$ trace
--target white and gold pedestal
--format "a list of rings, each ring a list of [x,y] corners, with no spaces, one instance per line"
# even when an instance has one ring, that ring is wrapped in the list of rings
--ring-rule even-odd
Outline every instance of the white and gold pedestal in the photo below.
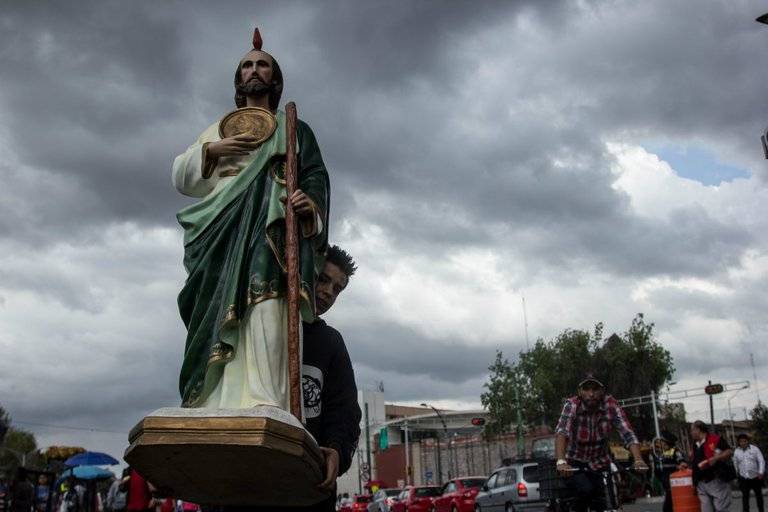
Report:
[[[154,411],[135,426],[129,436],[130,445],[125,454],[124,459],[164,495],[199,504],[241,506],[302,506],[317,503],[329,496],[316,488],[324,477],[324,458],[315,440],[292,414],[275,407],[261,406],[249,409],[211,409],[165,408]]]

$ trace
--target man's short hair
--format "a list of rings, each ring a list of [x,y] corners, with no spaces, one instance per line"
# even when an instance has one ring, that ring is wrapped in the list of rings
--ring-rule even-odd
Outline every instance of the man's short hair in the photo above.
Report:
[[[737,440],[739,440],[743,439],[749,441],[750,441],[750,437],[749,435],[744,433],[740,433],[737,437]]]
[[[701,420],[696,420],[692,425],[692,427],[704,433],[709,433],[709,427],[705,422]]]
[[[327,251],[326,256],[326,262],[329,262],[335,265],[349,278],[354,274],[357,268],[353,259],[348,253],[336,245],[332,245]]]

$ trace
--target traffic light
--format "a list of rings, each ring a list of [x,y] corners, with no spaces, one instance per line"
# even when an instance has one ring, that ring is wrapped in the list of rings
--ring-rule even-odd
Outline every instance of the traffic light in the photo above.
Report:
[[[722,393],[724,390],[724,388],[722,384],[710,384],[705,387],[705,393],[709,395],[713,395]]]
[[[485,423],[485,418],[479,417],[475,418],[472,418],[471,420],[471,424],[474,426],[483,426]]]

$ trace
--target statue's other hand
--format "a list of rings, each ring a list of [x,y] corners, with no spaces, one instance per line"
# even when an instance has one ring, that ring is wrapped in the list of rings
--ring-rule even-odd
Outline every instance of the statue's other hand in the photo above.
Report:
[[[240,156],[248,154],[259,146],[256,138],[250,135],[238,135],[226,138],[208,144],[207,153],[208,157],[213,158],[232,156]]]
[[[315,209],[314,203],[304,192],[297,188],[291,196],[291,204],[297,215],[304,217],[310,217],[314,215]],[[285,198],[281,200],[285,203]]]
[[[321,451],[325,457],[326,469],[326,476],[323,482],[322,482],[317,486],[322,490],[328,492],[332,492],[334,489],[339,467],[339,454],[334,448],[320,447]]]

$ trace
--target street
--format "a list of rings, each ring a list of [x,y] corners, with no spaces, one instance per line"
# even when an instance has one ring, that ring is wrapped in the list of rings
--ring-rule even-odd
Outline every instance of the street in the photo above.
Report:
[[[660,512],[662,509],[663,499],[655,497],[653,498],[637,500],[635,503],[623,505],[623,510],[626,512]],[[741,492],[734,492],[730,512],[742,512]],[[750,512],[757,512],[757,507],[755,502],[754,495],[752,495],[750,501]],[[764,496],[766,493],[766,489],[764,489]]]

